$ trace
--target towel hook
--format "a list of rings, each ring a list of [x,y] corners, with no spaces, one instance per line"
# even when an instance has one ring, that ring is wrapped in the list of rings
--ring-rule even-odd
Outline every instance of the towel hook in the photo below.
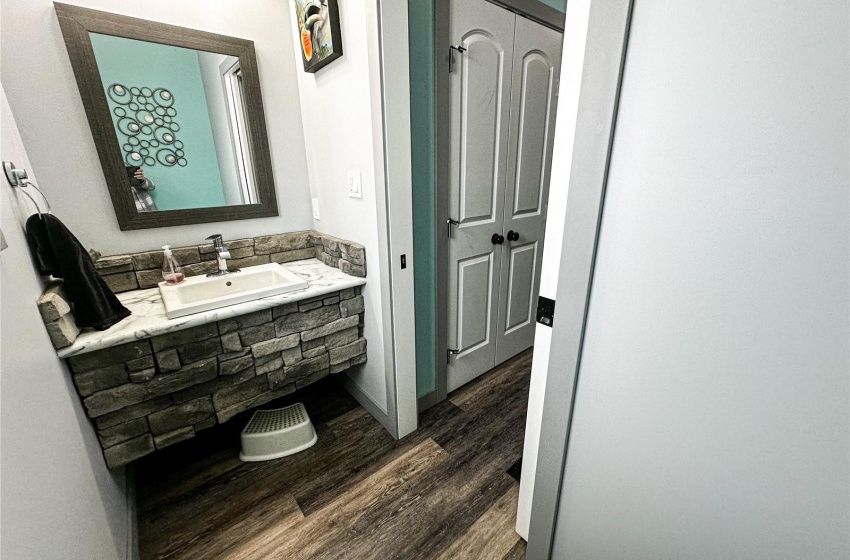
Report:
[[[40,188],[28,179],[28,175],[26,169],[17,168],[13,162],[3,161],[3,168],[7,179],[12,186],[20,188],[22,193],[33,202],[37,210],[39,217],[43,216],[40,206],[32,196],[24,189],[31,186],[39,193],[47,206],[47,213],[51,215],[52,211],[49,201]]]

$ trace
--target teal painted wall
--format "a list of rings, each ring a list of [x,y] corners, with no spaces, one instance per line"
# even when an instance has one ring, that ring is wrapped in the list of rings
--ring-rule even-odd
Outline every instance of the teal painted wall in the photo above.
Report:
[[[182,142],[187,165],[168,167],[158,163],[152,166],[142,164],[145,173],[157,187],[151,194],[160,210],[223,206],[225,201],[209,116],[197,54],[195,50],[91,33],[91,40],[105,89],[113,83],[120,83],[130,87],[168,88],[174,95],[175,121],[181,126],[174,136]],[[118,131],[120,144],[126,142],[127,137]],[[119,105],[110,100],[110,111]],[[113,121],[117,123],[118,117],[112,112]],[[150,151],[155,155],[155,148]]]
[[[543,3],[565,14],[566,8],[567,0],[539,0]]]
[[[412,166],[415,273],[416,358],[417,368],[417,392],[420,397],[434,390],[436,382],[436,367],[434,353],[436,342],[436,287],[435,268],[436,256],[434,224],[435,220],[435,145],[434,28],[434,0],[409,0],[410,79],[411,91]]]

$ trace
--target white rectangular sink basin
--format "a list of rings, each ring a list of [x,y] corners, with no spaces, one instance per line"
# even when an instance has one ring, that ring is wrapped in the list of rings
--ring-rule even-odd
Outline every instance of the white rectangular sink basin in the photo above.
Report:
[[[169,285],[162,281],[158,286],[164,303],[167,318],[171,319],[284,293],[305,289],[308,285],[306,281],[279,264],[273,263],[243,268],[240,272],[214,277],[198,276],[186,278],[180,285]]]

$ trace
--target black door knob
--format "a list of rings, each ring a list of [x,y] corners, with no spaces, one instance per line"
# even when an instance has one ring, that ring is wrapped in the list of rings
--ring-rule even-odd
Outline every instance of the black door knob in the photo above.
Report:
[[[505,238],[501,234],[495,233],[494,233],[491,238],[491,242],[495,245],[500,245],[504,243]]]
[[[520,236],[518,232],[511,230],[510,230],[507,235],[507,239],[510,241],[518,241]]]

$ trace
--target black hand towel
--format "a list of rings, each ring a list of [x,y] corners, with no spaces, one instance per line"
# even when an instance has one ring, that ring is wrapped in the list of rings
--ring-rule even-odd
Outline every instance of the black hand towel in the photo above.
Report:
[[[65,288],[73,307],[75,322],[79,328],[91,327],[97,330],[104,330],[130,315],[130,311],[123,306],[96,270],[91,257],[78,240],[59,219],[50,214],[29,216],[26,223],[26,236],[40,273],[63,279]]]

